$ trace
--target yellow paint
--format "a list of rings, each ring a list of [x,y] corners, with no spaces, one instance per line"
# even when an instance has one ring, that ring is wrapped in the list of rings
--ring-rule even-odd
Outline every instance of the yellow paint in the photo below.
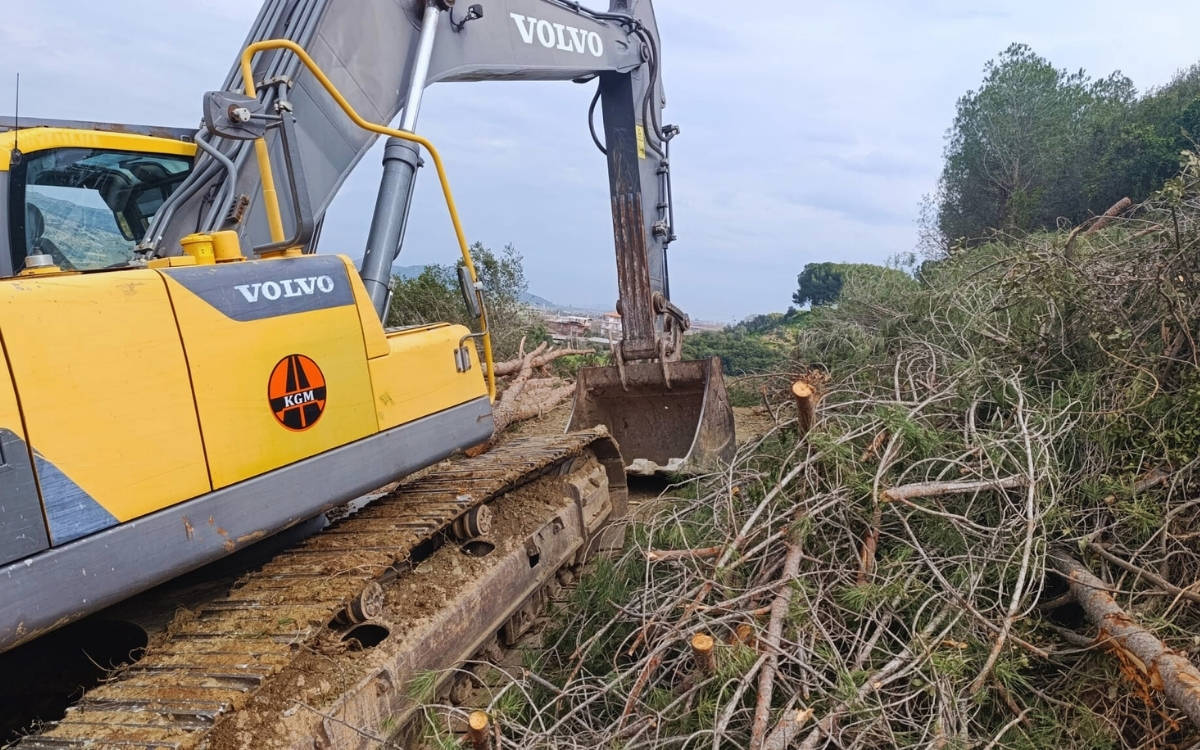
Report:
[[[152,269],[191,266],[197,265],[197,260],[189,255],[182,255],[151,259],[147,263],[147,267]]]
[[[285,238],[279,202],[270,162],[268,148],[264,138],[257,138],[254,142],[255,155],[260,174],[260,181],[262,188],[262,194],[272,243],[282,242]],[[252,76],[246,79],[247,96],[255,96]]]
[[[131,151],[173,155],[194,156],[197,147],[192,143],[143,135],[63,128],[48,128],[38,127],[0,133],[0,171],[9,171],[14,141],[22,153],[27,154],[49,149],[68,147]]]
[[[638,157],[642,160],[647,159],[646,147],[645,128],[641,125],[635,125],[635,135]]]
[[[215,264],[214,246],[212,234],[197,233],[182,237],[179,241],[184,254],[192,258],[197,265],[210,265]]]
[[[58,467],[121,522],[210,491],[186,364],[166,290],[156,270],[128,270],[114,273],[19,278],[0,284],[0,327],[22,408],[30,445]]]
[[[245,260],[240,244],[240,239],[236,231],[230,230],[224,230],[212,233],[214,255],[216,262],[221,263]]]
[[[6,367],[0,374],[0,428],[9,430],[25,441],[25,432],[22,422],[19,407],[11,378]],[[0,366],[6,366],[2,350],[0,351]]]
[[[426,149],[434,163],[465,266],[469,271],[473,282],[477,282],[478,278],[457,210],[443,162],[438,151],[429,140],[410,132],[394,129],[368,121],[360,116],[316,63],[301,46],[288,39],[272,39],[252,43],[243,50],[240,61],[246,96],[257,96],[253,81],[252,58],[259,52],[272,49],[285,49],[295,54],[352,121],[360,127],[368,131],[416,143]],[[479,321],[486,364],[487,391],[493,402],[496,396],[492,347],[485,314],[481,314]],[[260,138],[256,143],[256,151],[260,145],[259,166],[266,179],[270,180],[270,167],[265,144]],[[269,217],[274,203],[274,210],[278,212],[278,201],[276,195],[267,204]],[[266,197],[266,180],[264,180],[264,200]]]
[[[193,380],[198,411],[214,488],[219,488],[373,434],[378,428],[358,311],[353,305],[243,322],[233,320],[170,278],[166,278]],[[310,357],[322,371],[327,385],[327,402],[324,412],[313,426],[303,431],[289,431],[274,418],[267,395],[269,376],[278,362],[293,353]]]
[[[457,372],[454,362],[454,351],[469,332],[463,325],[441,325],[390,332],[386,338],[391,351],[387,356],[370,360],[371,374],[375,389],[375,403],[380,429],[387,429],[488,394],[479,374],[479,363],[472,344],[468,341],[467,346],[471,354],[473,368],[463,373]]]
[[[21,277],[78,275],[79,271],[65,271],[57,265],[52,264],[45,266],[25,267],[16,274]]]

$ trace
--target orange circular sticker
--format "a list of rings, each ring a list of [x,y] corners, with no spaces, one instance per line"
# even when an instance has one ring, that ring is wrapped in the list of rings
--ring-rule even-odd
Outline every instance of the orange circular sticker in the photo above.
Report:
[[[299,431],[307,430],[316,423],[325,409],[326,401],[326,383],[323,373],[311,358],[297,353],[281,359],[271,372],[268,384],[268,396],[271,410],[279,423],[290,430]]]

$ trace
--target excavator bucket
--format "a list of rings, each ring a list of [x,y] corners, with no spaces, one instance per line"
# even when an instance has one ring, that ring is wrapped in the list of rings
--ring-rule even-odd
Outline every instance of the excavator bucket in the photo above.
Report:
[[[736,447],[733,415],[723,381],[720,358],[671,362],[651,362],[581,369],[578,374],[574,404],[568,432],[604,424],[618,443],[629,473],[647,475],[665,472],[701,470],[732,458]]]

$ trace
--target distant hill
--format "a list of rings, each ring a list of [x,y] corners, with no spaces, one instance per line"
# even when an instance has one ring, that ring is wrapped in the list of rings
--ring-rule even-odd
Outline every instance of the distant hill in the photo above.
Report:
[[[65,252],[66,257],[75,266],[82,268],[100,268],[127,262],[131,258],[133,242],[125,239],[119,232],[110,210],[86,207],[73,202],[54,198],[31,189],[28,193],[28,200],[41,210],[46,225],[43,237]]]

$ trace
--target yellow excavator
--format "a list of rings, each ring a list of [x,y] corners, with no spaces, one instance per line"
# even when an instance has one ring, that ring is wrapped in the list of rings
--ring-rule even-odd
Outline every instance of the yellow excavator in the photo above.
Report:
[[[0,459],[0,650],[10,649],[491,439],[495,389],[485,302],[438,150],[415,130],[424,89],[433,82],[495,80],[596,81],[603,124],[591,134],[608,161],[623,333],[612,366],[581,371],[567,435],[507,442],[488,454],[444,464],[271,561],[198,617],[152,641],[135,672],[90,692],[60,723],[20,747],[59,747],[88,742],[185,746],[243,705],[286,666],[296,644],[332,622],[359,628],[382,616],[385,583],[434,538],[486,539],[494,506],[547,481],[570,508],[550,511],[543,525],[522,531],[519,573],[497,564],[493,597],[467,591],[475,609],[466,632],[443,625],[395,658],[435,668],[468,656],[494,628],[510,623],[556,568],[613,539],[604,529],[624,512],[624,471],[676,471],[729,459],[734,446],[732,415],[716,361],[679,361],[687,318],[668,298],[666,247],[675,239],[668,144],[679,129],[664,124],[658,32],[650,0],[614,0],[606,12],[559,0],[497,0],[462,8],[447,0],[267,0],[222,89],[205,94],[200,131],[34,119],[0,123],[0,198],[7,230],[0,239]],[[401,249],[415,177],[427,159],[437,173],[457,246],[464,303],[478,321],[476,330],[449,324],[385,330],[391,266]],[[380,189],[360,268],[344,255],[315,255],[321,218],[348,173],[379,135],[387,138]]]

